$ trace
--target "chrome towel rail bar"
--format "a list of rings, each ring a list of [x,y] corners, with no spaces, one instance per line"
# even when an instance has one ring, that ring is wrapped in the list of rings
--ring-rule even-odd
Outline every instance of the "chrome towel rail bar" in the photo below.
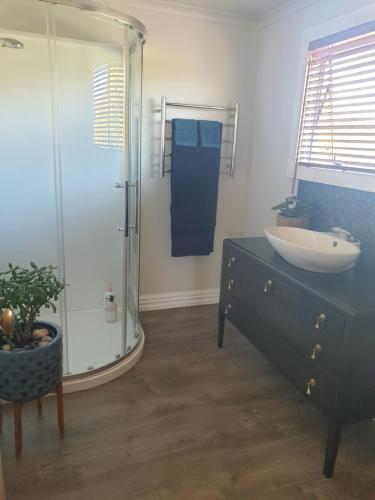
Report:
[[[235,103],[234,106],[213,106],[198,104],[192,104],[168,102],[166,97],[164,95],[161,100],[161,125],[160,148],[160,177],[163,178],[166,173],[170,173],[170,170],[166,170],[165,165],[165,157],[171,157],[171,153],[166,153],[165,146],[166,141],[171,139],[170,137],[166,137],[166,123],[171,123],[171,120],[167,120],[167,107],[186,108],[208,110],[227,111],[233,113],[233,123],[226,123],[222,125],[227,128],[233,128],[233,138],[230,140],[224,139],[222,143],[232,145],[231,151],[231,155],[229,156],[222,155],[221,158],[226,160],[229,162],[228,167],[230,166],[228,173],[231,179],[234,177],[236,158],[239,109],[239,103]]]
[[[222,142],[222,144],[232,144],[233,142],[233,140],[229,140],[223,139]],[[172,139],[172,137],[165,137],[166,142],[167,141],[171,141]]]
[[[230,171],[220,171],[220,175],[230,175]],[[167,173],[171,173],[171,171],[172,170],[169,169],[165,170],[166,175]]]
[[[234,126],[234,124],[225,123],[223,124],[223,128],[229,127],[227,128],[233,128]],[[172,120],[165,120],[166,123],[171,124],[172,122]]]
[[[223,160],[228,160],[228,161],[232,159],[232,157],[230,156],[221,156],[220,158]],[[172,154],[170,153],[165,153],[164,156],[167,157],[172,157]]]

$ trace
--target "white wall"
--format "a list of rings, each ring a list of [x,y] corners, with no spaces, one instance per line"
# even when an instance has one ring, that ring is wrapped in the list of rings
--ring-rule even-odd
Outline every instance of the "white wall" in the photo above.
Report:
[[[133,8],[125,8],[127,12],[142,21],[147,27],[148,35],[144,53],[144,92],[142,168],[141,295],[219,288],[221,251],[223,238],[244,235],[250,150],[251,114],[253,99],[253,66],[255,55],[255,31],[249,27]],[[221,176],[214,252],[211,256],[175,258],[170,257],[170,177],[160,180],[158,163],[160,128],[160,114],[154,113],[163,95],[174,101],[210,104],[227,104],[238,100],[241,106],[239,130],[238,159],[235,179],[231,181],[225,176]],[[205,114],[208,119],[226,120],[227,116],[220,114]],[[191,111],[188,116],[195,118],[199,115]],[[121,6],[121,2],[110,2],[116,6]],[[172,112],[169,117],[178,116]]]
[[[264,227],[275,223],[275,214],[269,209],[291,192],[291,182],[287,175],[287,165],[288,161],[299,70],[303,32],[307,29],[324,23],[334,18],[372,3],[372,0],[318,0],[314,2],[307,2],[307,7],[303,9],[292,9],[289,14],[277,20],[271,20],[260,29],[258,44],[258,70],[255,95],[254,128],[250,178],[248,191],[247,232],[252,235],[263,235]]]

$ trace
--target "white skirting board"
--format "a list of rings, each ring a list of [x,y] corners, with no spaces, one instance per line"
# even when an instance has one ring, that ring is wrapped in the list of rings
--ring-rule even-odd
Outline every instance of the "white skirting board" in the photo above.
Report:
[[[4,480],[2,463],[1,452],[1,448],[0,450],[0,500],[5,500],[5,491]]]
[[[140,310],[144,311],[164,309],[183,307],[212,304],[215,304],[219,302],[219,289],[210,289],[206,290],[194,290],[188,291],[167,293],[144,295],[140,295]]]

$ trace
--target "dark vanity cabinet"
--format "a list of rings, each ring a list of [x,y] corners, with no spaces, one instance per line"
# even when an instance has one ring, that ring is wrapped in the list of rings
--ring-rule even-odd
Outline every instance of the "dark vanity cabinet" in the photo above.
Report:
[[[223,250],[219,317],[218,344],[222,348],[225,319],[227,319],[309,399],[328,418],[328,433],[324,466],[325,477],[332,477],[343,425],[375,417],[375,275],[371,270],[359,267],[341,274],[321,274],[301,270],[290,265],[275,253],[265,238],[225,239]]]

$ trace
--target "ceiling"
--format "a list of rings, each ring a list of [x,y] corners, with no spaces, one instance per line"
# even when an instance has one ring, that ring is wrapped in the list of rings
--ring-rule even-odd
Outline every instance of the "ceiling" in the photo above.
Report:
[[[243,15],[247,17],[260,17],[268,12],[281,7],[291,2],[289,0],[152,0],[152,3],[163,5],[189,7],[217,12],[239,15]]]

